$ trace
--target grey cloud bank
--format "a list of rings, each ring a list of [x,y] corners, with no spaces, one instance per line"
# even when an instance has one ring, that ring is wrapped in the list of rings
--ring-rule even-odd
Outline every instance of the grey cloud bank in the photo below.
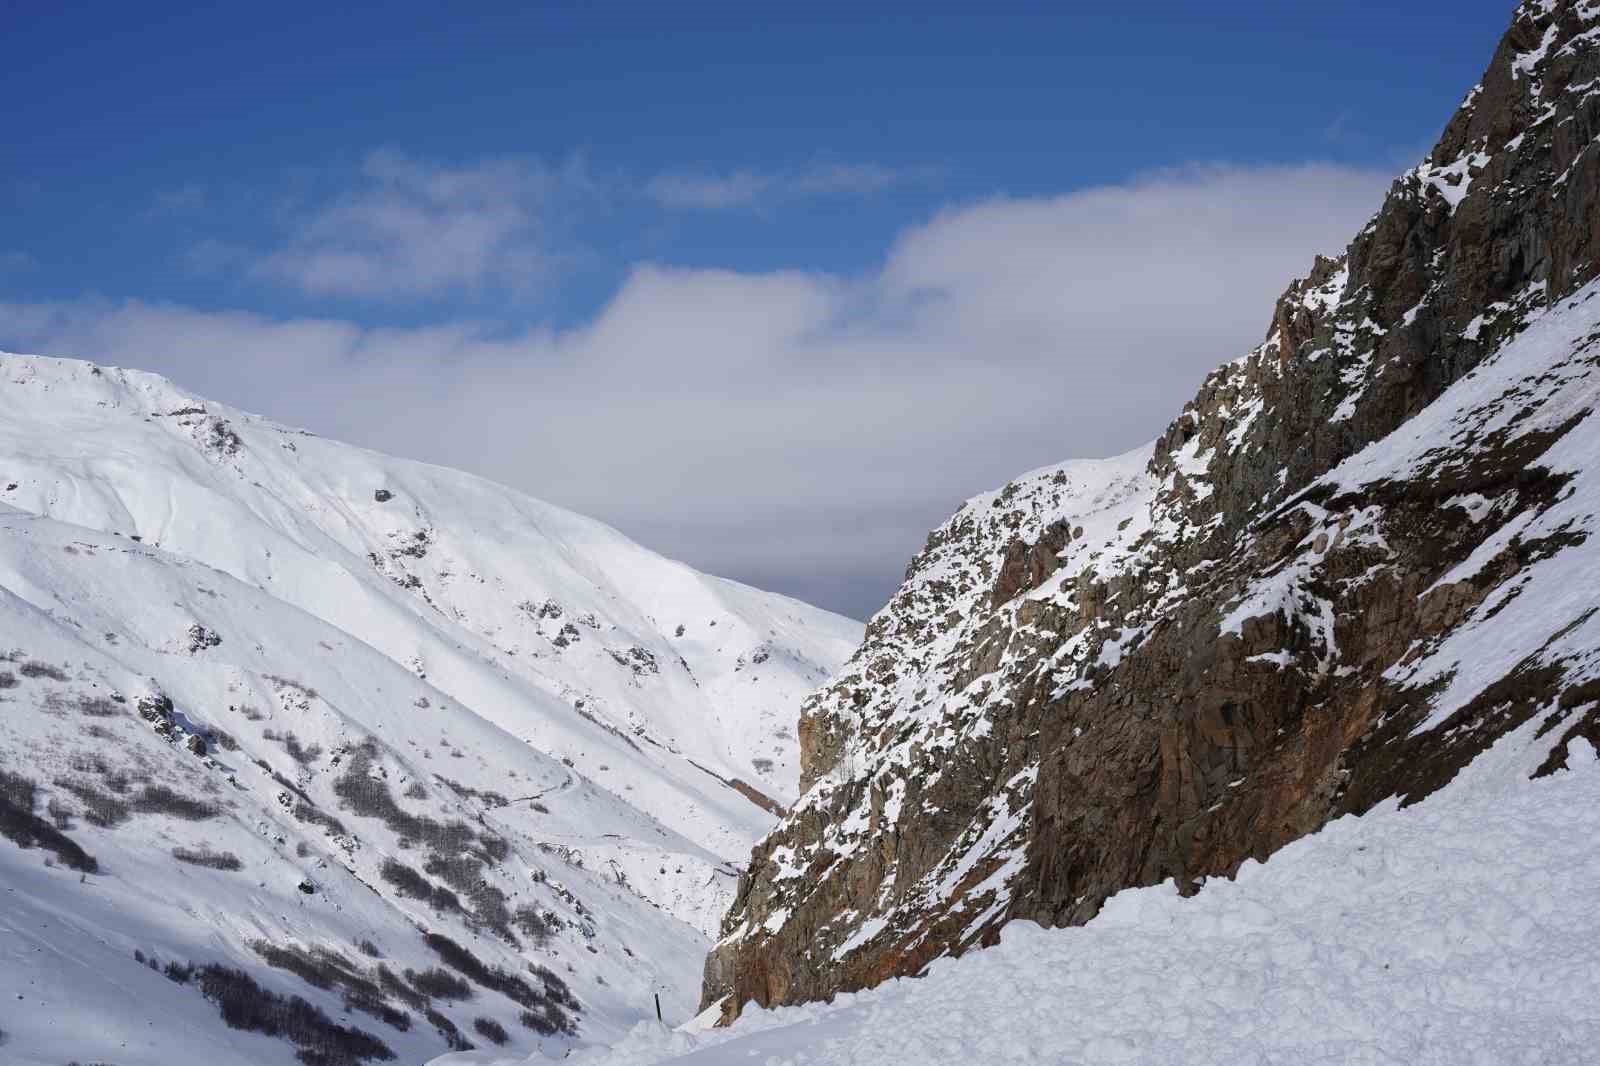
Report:
[[[369,447],[467,469],[616,525],[653,548],[705,568],[864,618],[885,601],[928,531],[966,497],[1046,462],[1120,452],[1158,434],[1208,370],[1259,341],[1278,291],[1310,265],[1308,249],[1334,251],[1378,204],[1388,176],[1332,165],[1185,168],[1052,198],[994,200],[951,208],[899,236],[876,273],[860,279],[799,272],[760,274],[640,266],[594,319],[577,329],[504,334],[470,321],[396,331],[330,319],[286,319],[140,303],[0,304],[0,346],[157,370],[200,393]],[[468,216],[441,267],[468,277],[493,276],[498,234],[524,234],[523,220],[493,213],[504,200],[480,186],[429,185],[440,174],[380,174],[321,245],[314,228],[286,256],[336,250],[355,232],[404,264],[433,209]],[[525,192],[528,173],[493,176]]]

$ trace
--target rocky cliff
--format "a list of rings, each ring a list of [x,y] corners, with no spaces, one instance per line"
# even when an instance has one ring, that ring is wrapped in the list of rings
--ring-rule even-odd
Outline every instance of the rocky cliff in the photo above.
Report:
[[[969,502],[932,536],[847,666],[805,705],[800,731],[804,797],[756,850],[705,972],[704,1003],[738,1009],[816,999],[922,970],[931,959],[992,941],[1009,918],[1081,924],[1119,889],[1173,879],[1186,891],[1317,829],[1333,816],[1428,795],[1494,740],[1538,715],[1547,771],[1562,764],[1572,736],[1600,739],[1600,556],[1589,540],[1600,509],[1600,431],[1589,416],[1600,396],[1600,161],[1600,4],[1527,0],[1425,162],[1396,180],[1380,209],[1338,258],[1321,259],[1277,301],[1263,344],[1211,374],[1159,441],[1121,458],[1046,468]]]

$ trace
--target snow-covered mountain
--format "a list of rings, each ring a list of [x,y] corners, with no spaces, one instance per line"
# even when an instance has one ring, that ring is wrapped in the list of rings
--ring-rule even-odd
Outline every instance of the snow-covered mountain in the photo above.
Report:
[[[801,712],[803,798],[757,849],[706,970],[704,1006],[793,1005],[863,988],[1000,939],[1007,921],[1081,925],[1120,890],[1172,880],[1184,893],[1269,855],[1340,816],[1429,796],[1503,737],[1527,746],[1538,775],[1560,771],[1582,738],[1600,738],[1600,279],[1600,5],[1570,0],[1527,0],[1426,161],[1397,179],[1381,207],[1340,256],[1321,259],[1277,301],[1261,345],[1213,372],[1160,439],[1121,458],[1048,467],[971,501],[934,533],[849,663]]]
[[[464,1041],[523,1049],[605,1038],[662,1006],[682,1017],[694,1006],[699,963],[747,850],[796,794],[798,702],[842,661],[861,635],[858,623],[665,560],[606,527],[471,476],[341,445],[197,398],[158,376],[68,360],[0,354],[0,837],[0,927],[0,1057],[7,1061],[268,1062],[342,1046],[384,1055],[281,1004],[274,1023],[300,1043],[225,1027],[217,1007],[241,987],[223,970],[170,982],[136,959],[241,969],[254,983],[365,1031],[405,1061],[422,1061]]]
[[[1124,456],[1039,469],[968,502],[930,537],[893,600],[865,627],[659,559],[609,529],[462,474],[377,456],[198,400],[159,378],[77,362],[0,355],[0,1061],[420,1062],[466,1044],[593,1065],[688,1062],[1588,1062],[1594,1056],[1600,765],[1600,7],[1588,0],[1522,0],[1491,62],[1422,164],[1404,174],[1348,247],[1287,286],[1257,347],[1212,373],[1159,439]]]

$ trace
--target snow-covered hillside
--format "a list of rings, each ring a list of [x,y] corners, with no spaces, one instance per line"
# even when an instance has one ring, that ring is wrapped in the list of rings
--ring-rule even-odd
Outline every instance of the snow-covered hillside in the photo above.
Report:
[[[745,1013],[731,1028],[679,1033],[645,1022],[610,1051],[577,1055],[581,1066],[636,1066],[668,1060],[690,1066],[779,1063],[789,1066],[923,1066],[928,1063],[1068,1063],[1218,1066],[1251,1063],[1577,1066],[1592,1061],[1600,1030],[1593,992],[1599,986],[1600,850],[1594,847],[1595,813],[1600,807],[1600,758],[1586,741],[1575,742],[1567,770],[1529,782],[1546,753],[1531,723],[1472,764],[1447,789],[1404,811],[1391,801],[1361,817],[1346,816],[1277,852],[1266,864],[1247,862],[1235,879],[1209,881],[1194,898],[1181,898],[1173,882],[1121,892],[1087,926],[1047,931],[1025,920],[1008,924],[996,948],[934,963],[924,979],[903,978],[823,1004]]]
[[[650,552],[603,525],[460,472],[392,458],[327,440],[194,397],[159,376],[72,361],[0,354],[0,500],[25,511],[137,540],[224,571],[338,627],[538,748],[564,759],[602,786],[627,792],[697,842],[737,858],[770,821],[748,798],[715,779],[739,780],[783,804],[798,794],[794,707],[854,648],[860,625],[790,599],[704,575]]]
[[[205,1047],[208,1061],[290,1061],[293,1044],[227,1029],[198,986],[163,980],[134,958],[246,968],[262,986],[337,1014],[340,1004],[409,1014],[407,1023],[351,1015],[407,1062],[445,1051],[449,1025],[485,1047],[503,1025],[511,1049],[603,1039],[662,1006],[681,1018],[694,1008],[700,960],[749,847],[797,790],[795,717],[801,696],[831,673],[860,635],[857,623],[664,560],[606,527],[470,476],[340,445],[198,399],[156,376],[63,359],[0,355],[0,837],[0,880],[5,890],[0,1057],[9,1062],[169,1062]]]

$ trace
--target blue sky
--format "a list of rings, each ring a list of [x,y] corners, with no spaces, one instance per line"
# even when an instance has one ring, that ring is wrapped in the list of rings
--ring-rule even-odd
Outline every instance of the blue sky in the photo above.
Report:
[[[155,368],[218,398],[388,450],[467,467],[608,520],[672,555],[864,615],[887,594],[924,531],[963,497],[1041,462],[1125,449],[1157,433],[1205,370],[1255,342],[1274,293],[1318,251],[1336,251],[1396,172],[1416,163],[1490,57],[1509,3],[967,5],[349,5],[0,5],[6,50],[0,88],[13,103],[0,159],[0,345]],[[682,372],[651,381],[649,402],[680,413],[643,436],[604,369],[633,360]],[[638,478],[625,473],[630,448],[578,449],[537,397],[588,410],[588,433],[673,456]],[[432,432],[398,433],[391,418],[360,419],[341,390],[369,389],[377,372]],[[1052,401],[1024,414],[1003,397],[972,399],[985,361]],[[532,424],[524,436],[479,430],[468,388],[525,398],[502,415]],[[918,397],[922,419],[897,411],[893,379],[941,367],[951,392]],[[1180,279],[1205,274],[1216,291],[1164,300],[1130,246]],[[1121,280],[1076,314],[1058,313],[1047,282],[1084,292],[1108,273]],[[1141,334],[1129,340],[1094,311],[1138,306]],[[876,403],[837,413],[827,391]],[[1001,292],[991,282],[1031,261]],[[774,528],[795,531],[775,552]]]

